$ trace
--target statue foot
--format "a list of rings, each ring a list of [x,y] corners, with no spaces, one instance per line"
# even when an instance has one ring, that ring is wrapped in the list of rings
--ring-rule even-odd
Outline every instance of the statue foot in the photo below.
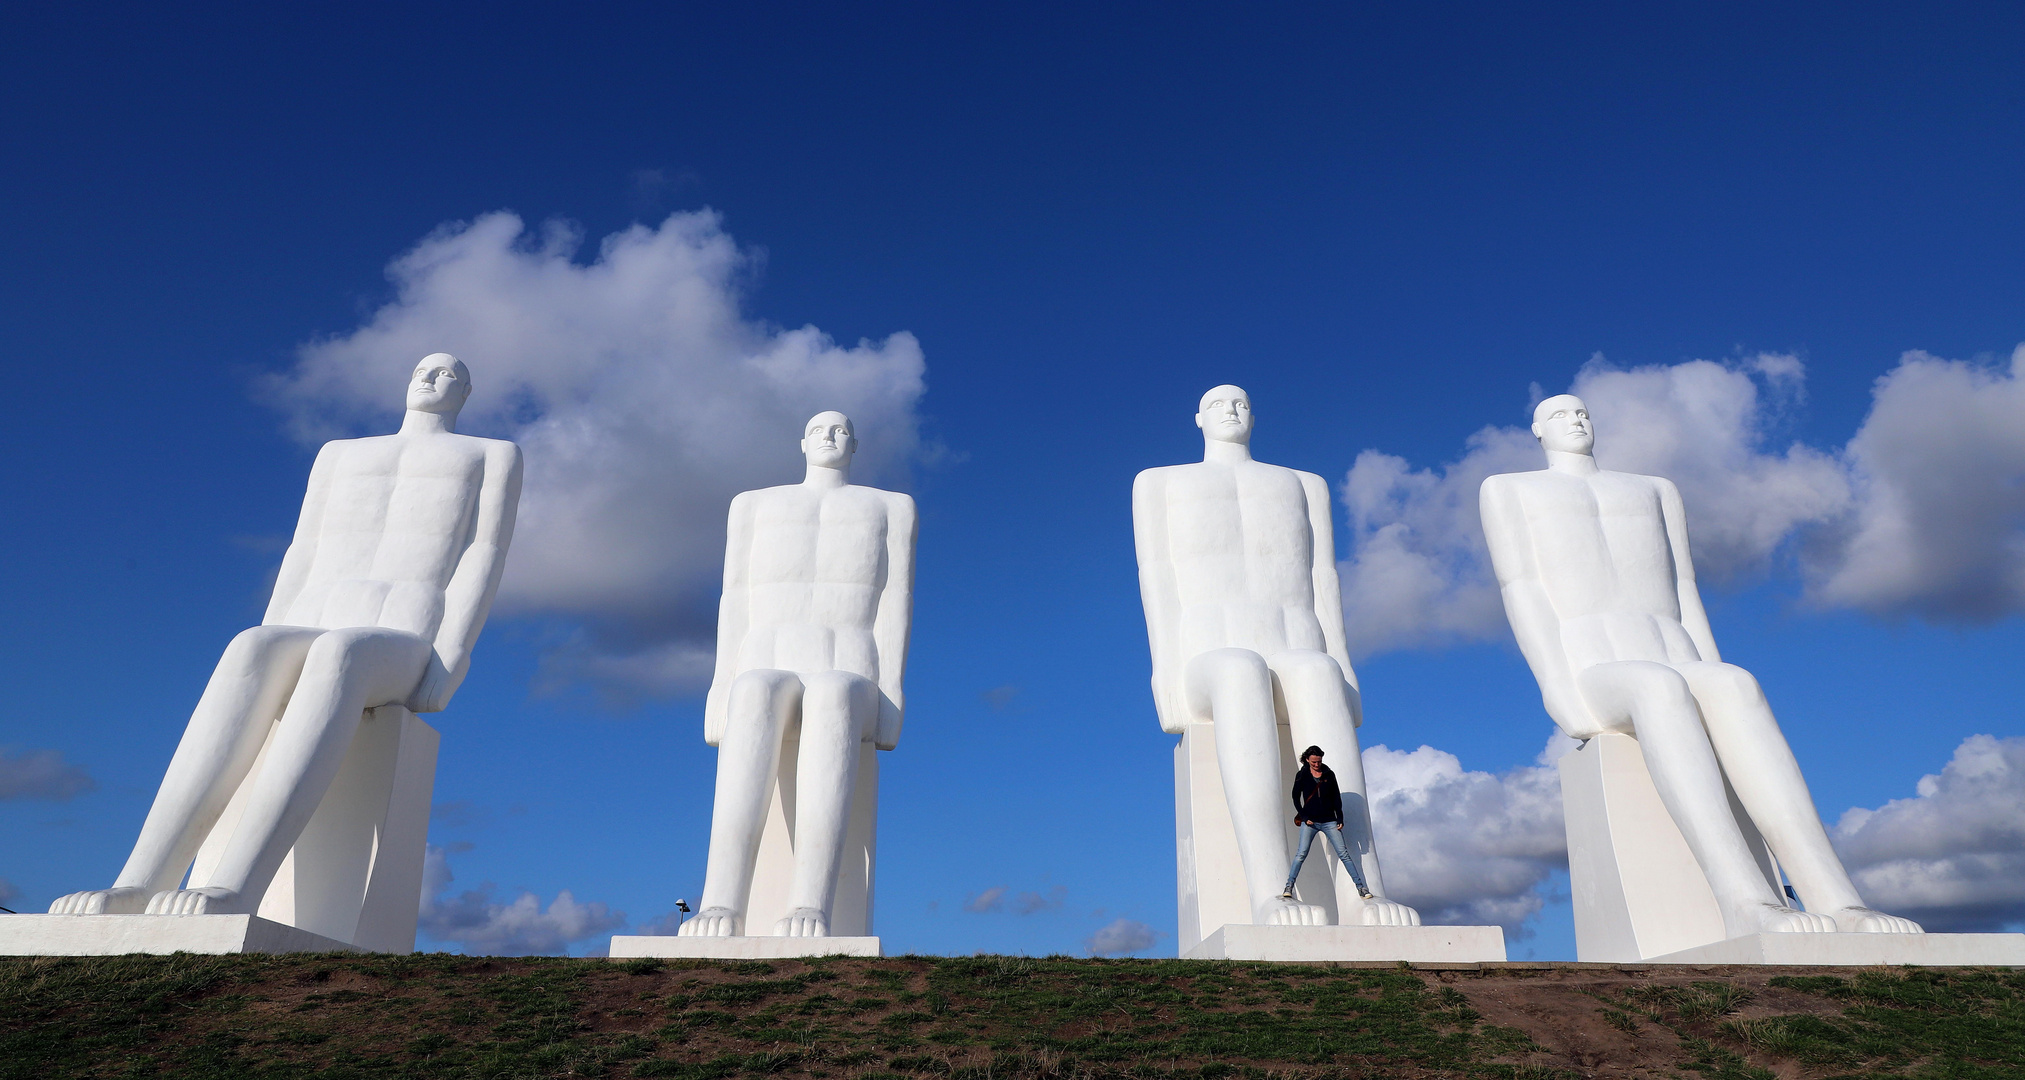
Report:
[[[1913,934],[1924,933],[1923,927],[1911,920],[1865,908],[1852,906],[1836,910],[1831,914],[1840,931],[1862,933],[1892,933]]]
[[[1835,932],[1838,928],[1834,919],[1827,915],[1803,911],[1777,904],[1765,903],[1753,905],[1745,920],[1746,925],[1755,924],[1755,932],[1778,933],[1790,933]]]
[[[1327,924],[1326,912],[1319,906],[1281,899],[1276,896],[1271,899],[1255,906],[1255,925],[1285,925],[1318,926]]]
[[[677,936],[706,937],[731,937],[740,936],[743,919],[740,913],[724,907],[713,907],[705,909],[681,925]]]
[[[1361,926],[1421,926],[1421,920],[1417,911],[1410,907],[1375,895],[1360,901],[1362,907]]]
[[[180,915],[223,914],[255,914],[237,891],[217,887],[202,887],[191,889],[166,891],[155,894],[147,904],[146,913]]]
[[[787,937],[829,937],[827,917],[822,911],[812,908],[798,908],[792,910],[776,923],[775,935]]]
[[[144,914],[152,891],[144,887],[115,887],[110,889],[83,891],[66,895],[53,902],[48,909],[50,914]]]

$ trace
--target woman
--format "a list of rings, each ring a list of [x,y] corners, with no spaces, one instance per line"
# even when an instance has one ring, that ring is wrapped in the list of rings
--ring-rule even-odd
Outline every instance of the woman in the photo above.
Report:
[[[1319,747],[1311,745],[1300,755],[1306,766],[1297,772],[1292,791],[1296,825],[1301,828],[1301,838],[1298,851],[1281,895],[1282,899],[1293,899],[1295,882],[1316,834],[1324,836],[1356,884],[1359,896],[1365,899],[1372,898],[1357,861],[1348,850],[1342,837],[1342,799],[1334,773],[1323,764],[1324,753]]]

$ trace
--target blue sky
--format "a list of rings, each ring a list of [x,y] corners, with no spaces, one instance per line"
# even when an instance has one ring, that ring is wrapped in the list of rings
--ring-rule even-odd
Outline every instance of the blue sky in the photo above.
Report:
[[[16,780],[0,796],[0,876],[21,911],[115,874],[218,650],[259,614],[315,448],[304,430],[390,431],[413,341],[456,352],[501,393],[465,430],[513,436],[549,413],[599,421],[618,397],[659,425],[636,478],[659,517],[610,543],[516,547],[511,590],[442,729],[435,841],[460,893],[608,906],[554,930],[574,952],[599,947],[621,910],[635,928],[699,892],[713,763],[687,667],[707,631],[724,498],[694,448],[718,439],[756,484],[793,481],[794,418],[774,432],[743,420],[813,411],[809,395],[713,379],[745,349],[800,348],[859,412],[875,480],[913,491],[923,511],[907,734],[884,768],[878,925],[890,951],[1079,953],[1118,919],[1154,953],[1174,947],[1170,741],[1153,720],[1130,540],[1129,483],[1138,470],[1200,455],[1190,415],[1203,388],[1232,380],[1258,402],[1258,455],[1344,484],[1366,450],[1427,481],[1338,511],[1340,555],[1357,566],[1370,530],[1429,510],[1485,426],[1523,424],[1533,396],[1589,379],[1624,410],[1728,406],[1739,420],[1712,456],[1651,447],[1652,426],[1599,421],[1601,448],[1680,468],[1701,555],[1724,563],[1705,590],[1723,652],[1764,682],[1826,817],[1993,784],[1989,827],[1949,849],[1972,862],[2021,826],[2020,532],[2021,416],[2007,358],[2025,336],[2025,152],[2019,16],[2003,6],[1553,6],[838,6],[742,5],[50,9],[8,15],[0,40],[0,195],[12,213],[0,264],[0,349],[14,404],[0,435],[2,670],[15,691],[0,728]],[[1520,788],[1551,730],[1509,639],[1469,620],[1467,529],[1455,523],[1412,553],[1453,577],[1415,611],[1368,612],[1365,746],[1445,751],[1522,818]],[[1978,549],[1901,589],[1848,547],[1885,488],[1880,460],[1984,476],[1927,524]],[[633,271],[602,260],[600,242],[635,225],[647,280],[693,282],[728,302],[744,343],[720,355],[612,321],[652,316],[597,291]],[[1574,955],[1551,852],[1492,852],[1517,876],[1514,957]],[[2025,869],[1996,857],[1976,890],[1924,902],[1966,927],[2025,919]],[[503,294],[526,323],[473,317],[490,278],[390,265],[421,249],[520,274]],[[1955,373],[1962,408],[1891,427],[1885,406],[1921,401],[1910,372]],[[661,577],[634,602],[586,591],[621,548]],[[1953,432],[1962,452],[1925,457],[1917,432]],[[1465,612],[1447,631],[1413,622],[1435,608]],[[1972,735],[1997,748],[1944,771]],[[548,221],[582,241],[542,247]]]

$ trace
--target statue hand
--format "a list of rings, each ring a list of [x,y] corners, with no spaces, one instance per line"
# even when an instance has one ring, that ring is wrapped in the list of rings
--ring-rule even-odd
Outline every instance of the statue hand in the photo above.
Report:
[[[443,665],[440,659],[433,654],[420,684],[407,703],[407,708],[412,712],[418,714],[439,712],[444,710],[459,681],[456,676]]]

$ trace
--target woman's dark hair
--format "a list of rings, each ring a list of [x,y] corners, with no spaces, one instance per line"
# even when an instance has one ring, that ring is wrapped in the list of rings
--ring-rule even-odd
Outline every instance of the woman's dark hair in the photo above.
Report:
[[[1318,746],[1312,745],[1299,754],[1299,760],[1304,766],[1307,762],[1307,758],[1311,756],[1326,756],[1325,752]]]

